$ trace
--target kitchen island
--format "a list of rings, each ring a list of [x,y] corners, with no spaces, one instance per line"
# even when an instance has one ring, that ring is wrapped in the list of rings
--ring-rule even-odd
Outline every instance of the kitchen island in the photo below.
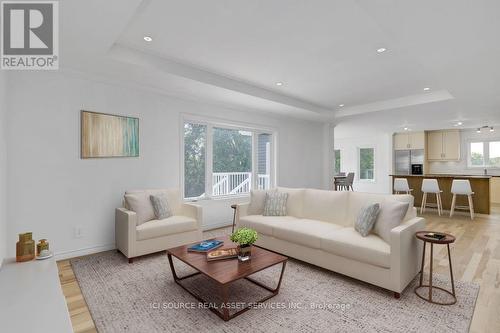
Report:
[[[397,175],[391,174],[391,178],[407,178],[410,189],[413,189],[412,194],[415,198],[415,206],[420,208],[423,194],[421,191],[422,182],[424,178],[433,179],[437,179],[440,188],[443,192],[441,193],[443,209],[448,210],[450,209],[452,200],[451,187],[453,179],[467,179],[471,182],[472,191],[474,192],[473,199],[474,209],[476,213],[486,214],[490,214],[490,181],[492,176],[486,175],[465,175],[443,174],[408,175]],[[457,206],[468,206],[467,197],[460,195],[457,198]],[[428,194],[427,203],[436,204],[436,199],[434,194]],[[395,184],[393,180],[391,184]]]

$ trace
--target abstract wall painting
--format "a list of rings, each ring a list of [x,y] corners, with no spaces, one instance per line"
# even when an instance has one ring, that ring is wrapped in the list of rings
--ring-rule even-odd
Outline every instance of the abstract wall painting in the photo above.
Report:
[[[125,157],[139,157],[139,119],[137,118],[99,113],[86,111],[81,110],[81,158],[85,159],[88,158]]]

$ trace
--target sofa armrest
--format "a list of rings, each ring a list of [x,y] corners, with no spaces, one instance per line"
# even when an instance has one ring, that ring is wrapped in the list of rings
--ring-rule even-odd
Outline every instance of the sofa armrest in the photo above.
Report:
[[[124,208],[117,208],[115,211],[115,242],[117,249],[129,258],[134,256],[136,237],[137,215],[135,212],[128,210]]]
[[[235,223],[236,227],[239,227],[240,223],[239,222],[240,218],[248,215],[248,210],[250,203],[243,203],[241,204],[237,204],[236,213],[236,221]]]
[[[425,219],[420,217],[415,217],[392,229],[390,239],[391,263],[391,274],[395,293],[396,292],[401,292],[413,279],[418,273],[420,269],[422,250],[422,242],[416,239],[415,234],[418,231],[425,230]]]
[[[190,203],[183,203],[180,208],[178,212],[179,215],[190,217],[196,220],[197,221],[198,229],[202,231],[202,221],[203,217],[202,206]]]

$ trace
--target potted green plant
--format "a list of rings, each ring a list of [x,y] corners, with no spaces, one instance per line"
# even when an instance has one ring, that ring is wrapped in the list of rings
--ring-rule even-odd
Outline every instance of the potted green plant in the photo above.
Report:
[[[231,241],[232,241],[238,244],[238,260],[243,262],[249,260],[251,255],[251,249],[252,245],[258,238],[258,233],[254,230],[250,228],[244,227],[235,231],[230,237]]]

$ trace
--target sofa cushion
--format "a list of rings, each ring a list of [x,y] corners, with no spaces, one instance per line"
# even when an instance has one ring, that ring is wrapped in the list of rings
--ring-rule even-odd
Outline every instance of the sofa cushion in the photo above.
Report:
[[[403,195],[394,195],[371,193],[356,192],[348,191],[348,202],[347,207],[346,226],[353,227],[357,217],[361,209],[366,206],[372,204],[377,203],[381,204],[387,200],[392,201],[396,201],[408,203],[409,205],[404,218],[403,221],[405,221],[413,217],[414,212],[413,208],[414,204],[414,196],[405,194]]]
[[[341,229],[341,227],[332,223],[306,219],[299,219],[290,221],[286,223],[278,224],[273,226],[273,236],[277,238],[297,244],[313,248],[320,248],[320,239],[323,234],[332,232],[332,231]]]
[[[348,227],[333,231],[329,233],[324,233],[321,237],[321,249],[327,252],[347,258],[374,265],[386,268],[390,268],[390,246],[377,235],[371,234],[366,237],[362,237],[359,233],[352,228]]]
[[[194,230],[197,230],[197,223],[195,219],[189,217],[179,216],[172,216],[168,218],[160,220],[152,220],[144,223],[140,225],[136,228],[137,240],[143,240],[175,234],[181,233]]]
[[[397,200],[387,200],[382,202],[380,206],[380,211],[374,226],[373,232],[382,238],[385,242],[390,243],[390,234],[392,229],[400,225],[403,221],[403,219],[408,209],[408,203],[396,201]]]
[[[355,230],[360,233],[365,238],[372,230],[376,221],[380,209],[380,205],[376,202],[375,204],[369,205],[361,209],[360,213],[358,215],[357,219],[355,223]]]
[[[290,216],[273,216],[253,215],[249,215],[240,218],[240,226],[244,226],[252,228],[258,232],[269,236],[273,236],[273,226],[277,225],[286,224],[293,220],[297,220],[297,218]]]
[[[302,217],[303,207],[303,199],[304,189],[287,188],[283,187],[278,187],[278,191],[288,193],[287,203],[286,207],[287,215],[292,216],[299,218]]]
[[[155,214],[151,202],[147,193],[143,191],[144,192],[140,192],[125,194],[125,198],[126,208],[133,211],[137,214],[137,225],[139,226],[146,222],[150,221],[155,219]]]
[[[331,191],[311,189],[304,190],[303,218],[318,220],[322,221],[331,222],[342,225],[346,225],[346,218],[347,206],[348,192],[344,191]]]
[[[263,216],[287,216],[286,210],[286,206],[288,195],[289,194],[285,192],[271,191],[266,193],[266,197],[265,202]]]
[[[265,202],[267,190],[251,190],[250,195],[250,203],[248,207],[248,212],[247,210],[248,215],[262,215],[264,211]]]

